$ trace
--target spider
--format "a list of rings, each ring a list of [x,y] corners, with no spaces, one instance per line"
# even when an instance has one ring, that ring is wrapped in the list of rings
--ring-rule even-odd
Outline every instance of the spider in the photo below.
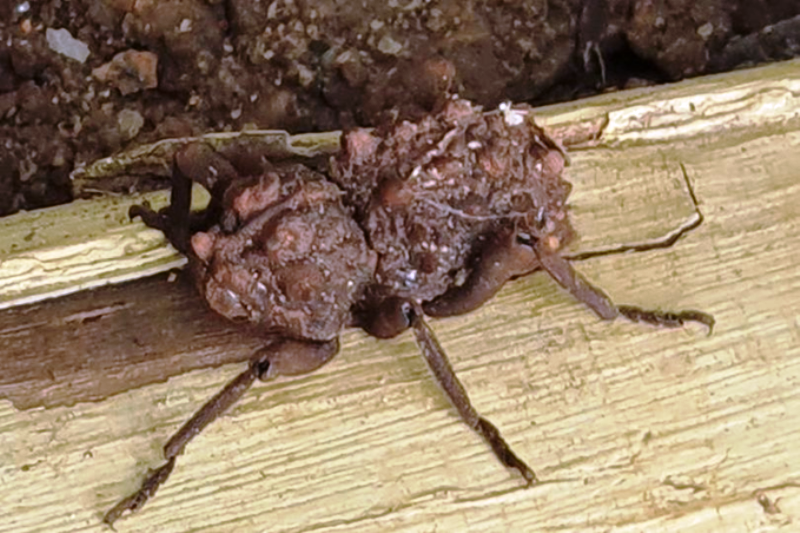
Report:
[[[506,281],[542,269],[605,321],[621,317],[673,328],[691,320],[713,327],[713,317],[699,311],[664,312],[614,304],[606,294],[582,277],[560,253],[573,236],[566,205],[571,186],[562,177],[566,157],[561,147],[533,122],[531,107],[503,105],[488,113],[464,99],[450,98],[440,109],[412,122],[395,120],[374,130],[356,129],[343,134],[341,151],[331,159],[324,173],[294,161],[269,161],[250,152],[227,158],[202,143],[188,144],[174,155],[171,205],[157,212],[146,206],[135,206],[129,214],[164,232],[169,241],[189,258],[189,271],[207,304],[225,318],[256,326],[269,337],[264,347],[255,352],[246,370],[229,383],[176,432],[164,447],[165,463],[147,476],[139,489],[109,510],[103,521],[110,525],[128,511],[138,510],[167,479],[188,442],[237,401],[256,380],[309,373],[331,360],[338,350],[338,336],[345,327],[359,327],[375,337],[389,338],[411,328],[426,363],[465,423],[485,439],[500,462],[519,473],[527,486],[540,482],[533,470],[513,452],[496,427],[476,411],[425,318],[457,315],[474,310],[493,297]],[[195,181],[212,193],[210,203],[203,212],[190,213],[190,192]]]

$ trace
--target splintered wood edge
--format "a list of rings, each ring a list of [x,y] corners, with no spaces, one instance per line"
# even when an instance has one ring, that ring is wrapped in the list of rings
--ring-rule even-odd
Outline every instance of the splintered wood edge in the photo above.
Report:
[[[196,142],[202,142],[217,150],[242,141],[251,141],[268,148],[272,149],[274,153],[304,157],[312,157],[332,153],[338,150],[341,132],[308,133],[292,135],[282,130],[245,130],[238,132],[216,132],[200,136],[163,139],[154,143],[137,147],[74,169],[70,176],[73,183],[73,188],[77,193],[91,186],[92,181],[131,170],[138,166],[151,165],[150,169],[157,169],[166,175],[171,171],[169,163],[173,154],[181,147]]]
[[[669,141],[678,142],[703,139],[710,135],[717,137],[735,130],[762,130],[766,128],[792,128],[800,119],[800,60],[796,59],[766,66],[688,80],[666,86],[655,86],[617,92],[567,103],[543,107],[537,110],[539,124],[554,131],[554,135],[562,138],[564,143],[571,146],[571,150],[630,144],[663,144]]]
[[[650,144],[715,138],[736,132],[753,137],[766,130],[794,127],[800,120],[800,61],[796,60],[728,74],[695,79],[671,85],[608,94],[576,102],[537,109],[535,120],[574,152],[573,163],[581,152],[598,152],[628,144]],[[163,235],[127,218],[128,207],[146,200],[157,207],[166,203],[166,192],[142,195],[100,197],[42,210],[20,213],[0,220],[0,310],[110,284],[135,280],[183,266],[186,260],[167,244]],[[686,196],[676,200],[677,219],[666,219],[655,235],[650,227],[644,234],[591,234],[597,224],[581,224],[580,214],[575,218],[581,237],[579,247],[569,249],[574,253],[654,240],[667,237],[695,216]],[[339,132],[291,136],[281,131],[250,131],[234,133],[214,133],[202,137],[214,147],[245,138],[267,142],[303,157],[333,151]],[[115,171],[138,160],[159,159],[192,139],[166,139],[75,170],[74,179],[89,180]],[[574,164],[569,177],[575,182],[581,182],[581,165]],[[581,213],[579,184],[572,202]],[[615,156],[594,165],[619,165]],[[594,211],[594,204],[583,211]],[[603,169],[610,174],[614,169]]]

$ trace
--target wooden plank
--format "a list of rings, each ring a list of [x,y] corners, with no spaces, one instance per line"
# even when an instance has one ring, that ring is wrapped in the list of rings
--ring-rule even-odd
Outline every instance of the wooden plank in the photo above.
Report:
[[[628,186],[638,180],[655,183],[656,190],[680,190],[680,161],[692,179],[707,221],[670,249],[595,258],[578,264],[579,269],[619,301],[672,308],[695,307],[715,314],[718,325],[710,338],[699,328],[666,331],[623,322],[602,323],[541,274],[513,282],[485,308],[466,316],[432,323],[479,410],[500,428],[514,447],[550,483],[527,490],[491,456],[484,443],[460,422],[430,378],[410,336],[380,342],[350,330],[344,337],[341,355],[312,376],[257,385],[228,416],[215,423],[187,449],[170,481],[139,515],[118,522],[117,531],[549,531],[792,531],[800,516],[800,458],[795,444],[800,434],[800,209],[800,107],[791,99],[800,92],[800,63],[791,63],[652,90],[618,94],[583,103],[588,110],[645,106],[648,98],[661,101],[674,90],[700,97],[719,88],[761,87],[755,91],[740,91],[743,109],[763,109],[765,119],[714,120],[711,131],[665,128],[665,139],[603,142],[603,132],[575,154],[570,176],[575,185],[576,219],[587,221],[594,215],[577,213],[585,198],[594,197],[599,210],[612,209],[618,227],[630,226],[632,209],[617,209],[607,194],[619,190],[654,190]],[[219,370],[195,371],[92,403],[19,411],[6,400],[0,401],[0,532],[101,531],[99,516],[121,496],[133,489],[147,468],[158,465],[164,440],[205,400],[241,369],[235,364]],[[137,331],[153,317],[163,325],[148,338],[166,336],[192,313],[170,320],[144,306],[126,317],[130,331]],[[18,328],[36,321],[40,306],[17,309]],[[100,323],[77,305],[61,319],[77,316],[73,323]],[[616,184],[607,189],[592,187],[594,178],[611,171]],[[761,490],[782,512],[770,514],[758,503]],[[239,337],[222,338],[219,342],[238,350]],[[4,340],[15,332],[9,322],[1,331]],[[161,280],[163,296],[177,289]],[[749,98],[767,98],[748,107]],[[783,104],[782,117],[770,111]]]

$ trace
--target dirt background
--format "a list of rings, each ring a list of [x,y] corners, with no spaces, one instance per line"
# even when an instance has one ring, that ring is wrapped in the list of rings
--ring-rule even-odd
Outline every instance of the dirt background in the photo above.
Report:
[[[170,137],[248,128],[285,129],[295,133],[375,124],[388,114],[411,115],[430,108],[448,89],[488,107],[509,100],[544,104],[632,86],[657,83],[800,55],[800,4],[795,0],[484,0],[273,0],[0,0],[0,215],[71,201],[69,175],[74,167],[131,147]]]

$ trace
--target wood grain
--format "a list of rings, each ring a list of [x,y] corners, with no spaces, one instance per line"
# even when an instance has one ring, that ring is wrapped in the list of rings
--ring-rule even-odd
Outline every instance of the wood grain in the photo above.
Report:
[[[257,385],[228,416],[218,421],[188,447],[169,482],[140,514],[119,521],[117,531],[421,532],[440,531],[795,531],[800,517],[800,391],[800,105],[800,63],[791,63],[655,89],[612,95],[582,103],[589,113],[606,108],[606,126],[573,153],[576,219],[589,226],[608,209],[618,228],[636,227],[647,212],[626,200],[622,209],[607,199],[618,191],[680,190],[680,161],[692,179],[707,220],[670,249],[594,258],[576,266],[620,302],[675,308],[693,307],[714,313],[718,324],[712,337],[699,328],[666,331],[618,321],[602,323],[541,274],[517,280],[478,312],[432,324],[478,409],[501,429],[509,442],[549,483],[528,490],[493,458],[483,441],[462,425],[432,381],[409,335],[381,342],[351,330],[345,334],[340,356],[312,376]],[[100,517],[116,500],[134,488],[147,468],[160,463],[160,447],[183,420],[241,369],[239,364],[196,371],[90,403],[19,411],[7,399],[0,402],[0,532],[101,531]],[[740,97],[729,121],[715,117],[709,130],[665,127],[663,139],[643,133],[638,141],[602,135],[623,111],[694,94],[699,102],[733,91]],[[161,314],[148,315],[147,303],[133,303],[128,329],[137,332],[153,317],[163,325],[148,337],[154,339],[191,326],[192,311],[171,321]],[[39,320],[40,306],[8,310],[19,322],[5,322],[0,331],[4,341]],[[668,106],[651,105],[649,123],[664,124]],[[64,338],[64,349],[91,350],[93,342]],[[240,337],[219,337],[225,349],[240,349]],[[615,176],[608,188],[593,188],[599,174]],[[74,302],[62,321],[87,309]],[[64,300],[90,302],[91,293],[81,293]],[[162,297],[176,287],[161,279]],[[758,503],[764,496],[778,509]],[[580,214],[580,205],[599,207]],[[36,369],[46,375],[49,362]]]

